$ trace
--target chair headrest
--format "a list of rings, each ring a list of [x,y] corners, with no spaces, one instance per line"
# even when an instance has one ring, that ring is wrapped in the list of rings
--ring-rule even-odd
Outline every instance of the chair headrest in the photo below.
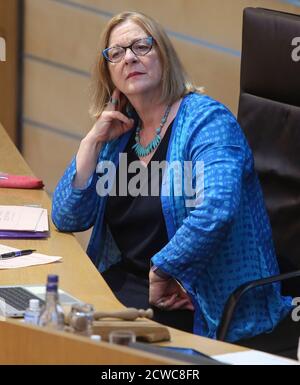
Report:
[[[241,91],[269,99],[296,106],[300,106],[300,16],[261,8],[246,8],[244,11],[243,24],[243,35],[241,73]],[[294,61],[295,57],[298,61]]]

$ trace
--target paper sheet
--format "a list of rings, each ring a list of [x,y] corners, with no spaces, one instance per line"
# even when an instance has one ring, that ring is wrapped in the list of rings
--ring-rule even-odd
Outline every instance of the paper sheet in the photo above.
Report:
[[[40,218],[36,226],[35,232],[36,231],[40,232],[49,231],[48,214],[47,209],[41,209],[42,211]]]
[[[52,263],[58,261],[63,258],[59,256],[49,256],[44,254],[36,253],[31,253],[33,254],[13,258],[0,260],[0,269],[12,269],[25,267],[44,264]],[[0,254],[20,250],[3,245],[0,245]]]
[[[23,206],[4,205],[0,205],[0,230],[21,231],[48,231],[48,218],[46,209],[33,207]]]
[[[245,351],[220,355],[214,355],[213,358],[217,360],[228,364],[237,365],[280,365],[278,366],[287,365],[300,365],[300,363],[296,361],[291,360],[281,357],[258,351],[252,350],[248,350],[250,351]]]

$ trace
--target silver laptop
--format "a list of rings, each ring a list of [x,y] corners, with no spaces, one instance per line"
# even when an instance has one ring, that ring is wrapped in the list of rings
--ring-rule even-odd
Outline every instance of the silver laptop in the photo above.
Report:
[[[8,285],[4,286],[0,286],[0,315],[8,317],[23,317],[26,309],[29,305],[29,300],[33,298],[39,299],[41,305],[43,305],[45,301],[45,291],[46,289],[44,285]],[[59,289],[59,299],[61,305],[71,305],[75,303],[83,302],[63,290]]]

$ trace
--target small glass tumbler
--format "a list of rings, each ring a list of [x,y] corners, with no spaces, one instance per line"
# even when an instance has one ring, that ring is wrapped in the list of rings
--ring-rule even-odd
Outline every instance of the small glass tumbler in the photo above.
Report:
[[[114,344],[123,345],[125,346],[130,344],[131,343],[136,341],[136,336],[134,332],[129,330],[115,330],[109,333],[109,342]]]
[[[77,303],[72,305],[69,323],[72,328],[74,333],[82,335],[91,336],[93,333],[93,325],[94,309],[91,304],[83,303]]]

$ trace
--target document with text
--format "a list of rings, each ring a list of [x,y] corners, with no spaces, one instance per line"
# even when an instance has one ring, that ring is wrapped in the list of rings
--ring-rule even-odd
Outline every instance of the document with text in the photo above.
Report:
[[[0,205],[0,238],[17,238],[44,237],[48,236],[49,229],[48,214],[47,209],[36,207],[23,206],[11,205]]]

